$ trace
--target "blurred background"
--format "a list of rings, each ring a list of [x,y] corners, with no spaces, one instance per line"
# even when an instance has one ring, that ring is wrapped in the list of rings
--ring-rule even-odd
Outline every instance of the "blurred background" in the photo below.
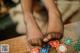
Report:
[[[25,31],[25,25],[23,19],[23,12],[21,6],[20,0],[0,0],[0,39],[4,39],[7,38],[8,35],[9,37],[13,34],[12,38],[13,36],[14,38],[14,34],[15,36],[19,34],[23,34]],[[58,0],[54,2],[58,5],[57,6],[61,13],[64,24],[64,25],[67,24],[68,24],[80,21],[80,0]],[[44,12],[42,13],[38,12],[38,14],[44,14],[46,17],[47,13],[46,15],[46,9],[42,6],[40,9],[41,12]],[[41,6],[42,2],[41,1],[37,1],[38,5]],[[35,17],[37,15],[36,13]],[[39,15],[42,16],[44,15]]]

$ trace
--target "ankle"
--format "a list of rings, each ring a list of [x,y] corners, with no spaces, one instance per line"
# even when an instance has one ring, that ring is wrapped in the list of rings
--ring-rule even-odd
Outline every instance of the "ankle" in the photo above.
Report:
[[[47,32],[49,33],[50,32],[63,32],[64,28],[62,24],[61,23],[57,24],[53,23],[54,24],[50,24],[49,23],[48,28]]]

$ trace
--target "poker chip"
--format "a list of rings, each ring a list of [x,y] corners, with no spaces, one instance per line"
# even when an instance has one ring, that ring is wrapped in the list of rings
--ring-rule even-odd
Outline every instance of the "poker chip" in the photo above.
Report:
[[[57,48],[59,45],[60,44],[58,40],[54,40],[56,41],[50,41],[49,43],[51,47],[53,47]]]
[[[60,44],[58,48],[57,46],[57,51],[60,53],[65,53],[67,51],[67,47],[63,44]]]

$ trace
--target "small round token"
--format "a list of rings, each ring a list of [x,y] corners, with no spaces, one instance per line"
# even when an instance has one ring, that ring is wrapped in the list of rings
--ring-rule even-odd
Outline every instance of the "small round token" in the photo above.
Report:
[[[50,41],[49,43],[51,47],[53,47],[57,48],[59,45],[59,41],[57,40],[55,41]]]
[[[63,44],[60,44],[58,48],[57,46],[57,51],[60,53],[65,53],[67,51],[67,47]]]

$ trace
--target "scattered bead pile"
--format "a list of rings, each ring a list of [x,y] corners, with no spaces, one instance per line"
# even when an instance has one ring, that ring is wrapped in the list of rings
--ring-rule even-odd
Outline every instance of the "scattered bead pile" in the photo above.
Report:
[[[74,41],[69,37],[67,37],[62,44],[59,40],[50,41],[46,44],[42,46],[44,47],[40,48],[36,48],[32,49],[32,52],[30,53],[48,53],[50,48],[53,47],[51,48],[55,48],[58,53],[66,53],[67,51],[67,49],[66,44],[68,46],[69,45],[73,46],[75,50],[79,52],[80,50],[80,38],[79,36],[78,41],[77,39],[75,44],[73,44]],[[58,33],[58,35],[57,38],[59,35]]]
[[[59,44],[61,43],[57,40],[53,41],[51,41],[47,44],[45,45],[41,48],[40,49],[36,48],[32,49],[32,52],[30,53],[48,53],[50,48],[51,48],[51,47],[56,49],[57,50],[59,51],[57,52],[63,53],[67,51],[67,49],[65,45],[63,44]]]

